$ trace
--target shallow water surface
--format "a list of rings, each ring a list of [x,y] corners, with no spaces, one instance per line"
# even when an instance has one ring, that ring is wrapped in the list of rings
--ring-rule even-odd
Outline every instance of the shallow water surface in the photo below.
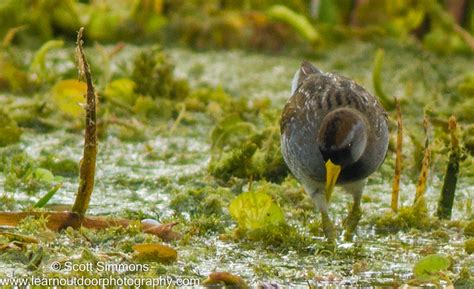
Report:
[[[454,261],[453,271],[458,272],[463,267],[474,269],[474,257],[463,250],[464,237],[459,227],[444,225],[439,229],[447,233],[448,239],[441,239],[431,232],[415,230],[388,235],[375,234],[372,220],[389,211],[394,156],[390,154],[381,169],[370,178],[363,201],[363,216],[355,243],[340,243],[336,252],[322,252],[317,245],[323,243],[323,238],[312,233],[294,215],[294,211],[285,211],[288,223],[298,228],[304,236],[314,241],[314,248],[307,248],[303,251],[267,249],[259,243],[233,241],[222,238],[220,233],[212,232],[202,236],[194,236],[185,242],[175,242],[171,244],[178,252],[178,262],[171,265],[158,265],[152,268],[160,274],[205,278],[212,271],[229,271],[242,277],[251,284],[274,281],[286,285],[348,285],[368,286],[400,284],[411,278],[413,265],[420,257],[429,253],[438,253],[450,256]],[[175,213],[170,204],[175,195],[206,183],[210,152],[209,133],[213,124],[194,124],[193,129],[171,135],[154,133],[144,142],[123,142],[113,136],[100,140],[95,187],[88,212],[92,215],[143,216],[172,221]],[[214,51],[198,52],[181,49],[169,49],[168,52],[176,63],[176,76],[189,78],[192,86],[221,86],[232,95],[253,98],[269,97],[274,107],[281,107],[289,96],[291,80],[302,59],[298,57],[270,56],[239,51],[218,52]],[[61,130],[52,133],[42,134],[27,132],[23,135],[21,146],[34,159],[47,152],[78,161],[82,153],[82,136]],[[371,60],[364,57],[375,49],[369,45],[355,44],[348,64],[339,58],[351,49],[344,47],[313,61],[323,69],[336,70],[355,79],[371,91]],[[455,202],[453,220],[467,220],[465,200],[472,197],[472,180],[461,177]],[[49,204],[72,204],[78,184],[77,178],[64,178],[63,186]],[[346,213],[350,198],[337,188],[330,212],[339,225]],[[442,180],[439,174],[430,175],[426,197],[429,211],[434,213]],[[413,202],[415,187],[413,179],[403,175],[401,189],[401,206],[409,206]],[[45,190],[33,196],[21,191],[14,192],[17,210],[30,206],[44,194]],[[416,69],[408,66],[387,84],[388,90],[398,94],[405,78]],[[57,250],[53,249],[43,268],[48,273],[48,261],[65,258],[72,252],[61,248],[68,245],[57,240]],[[90,249],[98,253],[115,251],[114,243],[100,242]],[[184,214],[178,229],[186,231],[187,221],[192,222],[192,216]],[[315,211],[308,211],[308,222],[314,222],[320,218]],[[0,258],[0,268],[15,268],[14,263],[5,263]],[[414,95],[423,94],[421,86],[415,84]],[[236,226],[226,218],[229,233]],[[408,108],[408,112],[415,112],[420,108]],[[83,248],[79,247],[74,250],[78,255]],[[4,180],[4,176],[0,175],[0,185]],[[412,54],[404,59],[415,59]],[[116,61],[122,61],[126,52]],[[121,258],[111,257],[117,263]],[[395,73],[388,71],[389,77]],[[1,185],[0,194],[4,193]]]

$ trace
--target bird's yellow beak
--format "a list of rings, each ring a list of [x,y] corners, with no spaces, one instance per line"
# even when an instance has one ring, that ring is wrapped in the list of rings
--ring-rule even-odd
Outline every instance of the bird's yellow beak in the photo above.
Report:
[[[325,163],[326,169],[326,180],[325,191],[326,201],[329,202],[336,183],[341,170],[341,166],[337,165],[335,165],[330,159]]]

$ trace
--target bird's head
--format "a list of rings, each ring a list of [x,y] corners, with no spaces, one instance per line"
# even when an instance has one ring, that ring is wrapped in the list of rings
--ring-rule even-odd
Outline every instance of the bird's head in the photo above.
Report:
[[[339,108],[327,114],[323,119],[321,123],[317,138],[319,149],[325,161],[331,160],[335,164],[343,168],[358,161],[365,150],[367,142],[367,127],[363,116],[353,109],[347,108]]]
[[[309,77],[307,76],[314,74],[321,75],[324,73],[307,61],[303,61],[300,67],[295,73],[292,81],[291,94],[292,96],[298,88],[303,82],[305,80]]]
[[[327,194],[329,189],[329,197],[332,192],[332,189],[337,181],[340,171],[344,168],[358,161],[364,152],[367,144],[367,126],[363,116],[358,112],[350,108],[339,108],[327,114],[322,120],[317,137],[317,141],[319,145],[319,149],[326,164],[326,188]]]

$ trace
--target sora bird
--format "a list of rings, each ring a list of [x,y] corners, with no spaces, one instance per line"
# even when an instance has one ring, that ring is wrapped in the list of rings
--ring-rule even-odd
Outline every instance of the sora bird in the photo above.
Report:
[[[335,241],[336,235],[336,230],[328,214],[328,206],[335,184],[340,185],[353,196],[354,203],[344,223],[345,231],[344,237],[350,240],[361,216],[360,202],[362,193],[368,176],[372,174],[383,162],[387,151],[389,134],[385,111],[375,98],[362,87],[348,78],[332,73],[324,73],[308,62],[304,61],[292,80],[292,95],[283,109],[280,125],[281,131],[281,148],[284,159],[290,170],[314,201],[321,213],[324,234],[328,240]]]

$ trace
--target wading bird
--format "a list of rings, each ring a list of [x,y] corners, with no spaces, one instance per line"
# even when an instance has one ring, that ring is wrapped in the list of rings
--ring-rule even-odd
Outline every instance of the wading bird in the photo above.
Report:
[[[324,73],[305,60],[296,73],[292,82],[291,96],[283,110],[280,123],[281,133],[281,149],[286,163],[293,174],[297,178],[314,201],[321,213],[324,233],[328,240],[335,241],[336,235],[336,230],[328,214],[328,206],[335,184],[340,185],[353,196],[354,203],[344,223],[346,239],[351,239],[361,216],[360,202],[362,193],[368,176],[372,174],[383,162],[387,151],[389,134],[385,111],[375,98],[363,88],[348,78],[332,73]]]

